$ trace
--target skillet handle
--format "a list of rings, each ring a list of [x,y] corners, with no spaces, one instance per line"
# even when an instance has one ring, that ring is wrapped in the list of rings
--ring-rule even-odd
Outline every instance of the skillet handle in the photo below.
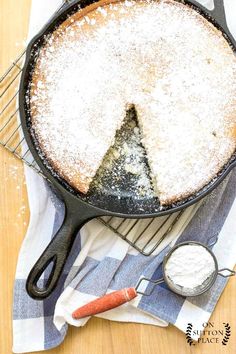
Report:
[[[86,222],[93,217],[84,216],[81,220],[77,214],[73,213],[68,213],[66,210],[66,214],[62,226],[54,237],[38,260],[33,267],[28,276],[26,283],[26,289],[29,296],[37,300],[42,300],[49,296],[55,288],[57,284],[73,244],[76,236],[78,232]],[[51,271],[48,279],[46,283],[43,287],[39,287],[38,282],[42,274],[51,262],[52,266]]]
[[[227,24],[225,10],[224,4],[224,0],[214,0],[214,9],[210,11],[211,10],[207,10],[210,14],[221,26],[227,33],[228,35],[229,30]]]

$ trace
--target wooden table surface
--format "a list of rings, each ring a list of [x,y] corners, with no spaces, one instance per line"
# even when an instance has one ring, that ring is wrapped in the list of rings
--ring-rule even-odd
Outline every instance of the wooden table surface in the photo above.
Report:
[[[100,354],[122,353],[151,354],[162,353],[173,354],[177,353],[184,354],[190,353],[199,354],[228,353],[226,354],[236,353],[236,280],[231,278],[211,318],[211,322],[214,322],[215,327],[222,328],[224,322],[230,322],[232,333],[228,345],[208,343],[202,343],[191,347],[186,343],[185,335],[174,327],[162,328],[149,325],[117,323],[99,319],[91,319],[84,328],[70,328],[63,344],[59,347],[45,353]],[[29,220],[29,211],[27,203],[27,195],[23,172],[22,163],[1,147],[0,152],[0,271],[0,354],[7,354],[12,353],[12,322],[11,318],[13,286],[17,257]],[[0,0],[0,76],[5,71],[11,62],[20,52],[23,48],[27,33],[31,0]]]

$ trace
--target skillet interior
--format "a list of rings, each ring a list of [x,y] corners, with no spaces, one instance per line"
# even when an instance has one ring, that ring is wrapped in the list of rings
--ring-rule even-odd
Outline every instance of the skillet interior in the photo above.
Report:
[[[159,216],[165,214],[174,212],[184,208],[196,202],[210,192],[223,180],[230,170],[236,163],[236,159],[235,154],[232,158],[214,180],[213,180],[206,186],[196,194],[182,201],[166,207],[161,207],[157,198],[151,195],[137,196],[134,186],[135,181],[130,173],[124,172],[121,181],[117,182],[115,178],[115,174],[110,174],[103,184],[102,188],[91,188],[90,192],[86,195],[79,193],[72,188],[53,170],[39,146],[35,137],[31,126],[30,109],[30,103],[27,96],[36,59],[41,46],[44,45],[45,37],[52,32],[68,17],[78,10],[78,2],[81,9],[91,4],[95,1],[87,0],[80,2],[76,1],[65,9],[61,11],[59,15],[53,18],[30,44],[28,48],[26,61],[22,76],[20,95],[20,108],[23,130],[30,149],[36,161],[46,176],[54,185],[59,183],[67,191],[72,195],[97,208],[113,213],[131,217]],[[209,15],[194,6],[205,17],[215,25],[216,23]]]

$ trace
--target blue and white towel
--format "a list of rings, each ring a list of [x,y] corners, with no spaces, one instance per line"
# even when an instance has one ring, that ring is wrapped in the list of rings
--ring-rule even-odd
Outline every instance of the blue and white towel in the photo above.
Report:
[[[57,230],[62,222],[64,213],[64,206],[50,190],[43,179],[33,171],[25,166],[25,171],[31,215],[29,227],[20,252],[16,273],[14,296],[13,321],[13,352],[20,353],[50,349],[60,344],[66,335],[68,323],[75,326],[83,326],[89,319],[76,321],[72,319],[71,312],[76,308],[107,292],[125,287],[134,286],[142,274],[155,280],[161,277],[161,263],[165,254],[175,242],[181,242],[187,240],[196,240],[207,244],[208,240],[218,233],[219,238],[213,249],[219,263],[219,267],[234,267],[236,259],[236,170],[232,172],[224,182],[207,198],[195,205],[185,210],[180,219],[167,238],[158,248],[152,256],[146,257],[140,254],[97,220],[93,220],[83,227],[76,240],[70,257],[67,262],[61,280],[53,294],[47,299],[43,301],[35,301],[28,296],[25,290],[26,279],[30,270]],[[203,323],[207,322],[227,282],[224,278],[219,277],[211,290],[201,296],[186,299],[173,293],[163,284],[157,286],[150,297],[140,296],[129,303],[100,315],[104,318],[117,321],[144,323],[161,326],[167,326],[170,322],[184,332],[188,322],[192,322],[194,327],[200,330]],[[32,0],[29,39],[37,32],[60,4],[62,0]],[[228,16],[228,24],[232,32],[236,35],[236,24],[233,17],[236,12],[236,0],[224,0]],[[202,0],[203,4],[212,6],[212,1]],[[154,228],[160,223],[160,219],[155,219]],[[129,228],[128,221],[123,227]],[[78,337],[80,333],[78,328]]]

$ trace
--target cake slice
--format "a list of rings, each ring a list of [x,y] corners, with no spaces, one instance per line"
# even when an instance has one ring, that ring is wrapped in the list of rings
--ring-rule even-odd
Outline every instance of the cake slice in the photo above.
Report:
[[[178,113],[175,107],[174,113],[172,110],[165,112],[157,112],[157,108],[155,102],[152,106],[150,103],[141,107],[136,107],[143,138],[142,142],[146,150],[149,165],[151,172],[152,183],[156,194],[162,205],[169,205],[190,196],[202,188],[213,178],[214,178],[235,150],[235,141],[230,134],[230,125],[217,126],[214,121],[208,122],[204,120],[200,123],[198,117],[193,114],[190,109],[185,111],[181,108]],[[156,118],[157,114],[159,117],[158,121]]]

